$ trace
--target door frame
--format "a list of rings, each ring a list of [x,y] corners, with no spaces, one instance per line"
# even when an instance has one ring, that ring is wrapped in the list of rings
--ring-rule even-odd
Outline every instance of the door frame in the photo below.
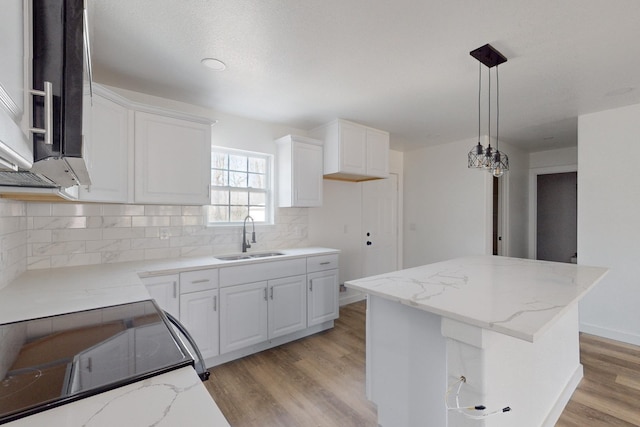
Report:
[[[565,165],[530,169],[529,174],[529,233],[528,258],[535,260],[537,257],[537,202],[537,179],[538,175],[562,173],[578,172],[578,164],[571,164],[569,165]]]

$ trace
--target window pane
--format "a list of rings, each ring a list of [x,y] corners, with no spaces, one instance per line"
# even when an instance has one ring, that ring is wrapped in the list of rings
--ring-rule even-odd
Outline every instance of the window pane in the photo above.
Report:
[[[248,204],[248,192],[240,191],[231,191],[230,194],[231,199],[230,200],[230,204],[233,205],[242,205],[247,206]]]
[[[221,153],[212,152],[211,161],[211,166],[212,168],[221,169],[227,169],[228,167],[228,155]]]
[[[211,204],[214,205],[229,205],[229,191],[223,190],[213,190],[211,193]]]
[[[250,157],[249,160],[249,171],[252,172],[262,173],[266,173],[266,166],[267,164],[266,159],[262,158]]]
[[[233,187],[246,188],[247,186],[247,175],[246,173],[236,172],[230,172],[229,175],[229,186]]]
[[[248,186],[252,188],[261,188],[261,189],[265,188],[266,184],[266,182],[265,175],[258,174],[254,174],[250,173],[248,176],[249,180]]]
[[[242,222],[248,214],[248,210],[247,206],[232,206],[230,210],[231,210],[231,212],[230,221],[235,222]],[[258,220],[255,217],[254,220]]]
[[[211,206],[209,209],[209,213],[208,218],[209,222],[229,222],[229,210],[228,206]]]
[[[228,186],[228,175],[227,171],[223,170],[214,170],[216,169],[212,170],[212,185],[219,186]]]
[[[266,208],[260,207],[255,207],[251,206],[250,209],[250,214],[255,221],[259,222],[263,222],[266,220],[265,209]]]
[[[230,170],[241,171],[247,171],[247,157],[243,156],[235,155],[229,155],[229,168]]]
[[[251,205],[252,206],[257,205],[261,206],[265,206],[266,204],[266,194],[261,192],[250,192],[250,197],[249,201]]]

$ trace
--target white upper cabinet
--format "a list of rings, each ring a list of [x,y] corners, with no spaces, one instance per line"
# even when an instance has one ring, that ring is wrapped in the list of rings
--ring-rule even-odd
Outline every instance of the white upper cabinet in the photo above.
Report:
[[[94,86],[94,93],[92,101],[88,100],[83,104],[84,111],[83,124],[85,128],[85,146],[90,147],[90,156],[85,157],[88,168],[91,172],[91,185],[87,187],[81,186],[79,193],[79,200],[86,201],[124,203],[132,203],[133,195],[132,191],[133,185],[133,147],[132,140],[133,122],[133,113],[121,99],[98,86]]]
[[[312,137],[324,140],[324,174],[325,178],[353,181],[361,181],[371,179],[388,177],[389,169],[389,133],[344,120],[337,119],[310,132]]]
[[[30,140],[22,130],[21,126],[25,121],[25,81],[27,74],[25,64],[25,24],[29,22],[25,18],[25,7],[28,3],[21,0],[3,0],[0,16],[0,138],[0,170],[9,170],[18,168],[29,169],[33,161],[33,151]]]
[[[277,140],[278,200],[279,207],[316,207],[322,205],[323,177],[323,152],[322,141],[293,135],[288,135]]]
[[[189,204],[198,205],[210,204],[211,123],[168,116],[166,115],[135,111],[135,155],[134,159],[135,181],[135,203]]]

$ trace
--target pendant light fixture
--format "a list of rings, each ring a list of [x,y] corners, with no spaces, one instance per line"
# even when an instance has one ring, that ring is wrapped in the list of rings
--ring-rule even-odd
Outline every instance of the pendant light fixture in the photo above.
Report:
[[[487,44],[470,52],[470,55],[479,61],[478,98],[478,144],[472,148],[468,155],[468,168],[474,168],[487,170],[496,177],[500,177],[509,169],[508,156],[499,150],[499,84],[498,65],[508,61],[504,56],[490,45]],[[486,148],[481,144],[481,99],[482,67],[483,63],[488,69],[488,128],[487,132],[488,138],[488,142]],[[491,148],[491,68],[496,67],[496,149]]]

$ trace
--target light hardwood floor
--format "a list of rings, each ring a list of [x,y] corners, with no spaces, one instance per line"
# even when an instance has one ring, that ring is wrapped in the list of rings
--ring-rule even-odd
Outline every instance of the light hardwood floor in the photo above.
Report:
[[[341,307],[340,316],[331,330],[210,369],[211,377],[205,384],[232,427],[270,427],[274,426],[293,427],[347,427],[352,426],[377,427],[375,406],[366,400],[364,391],[365,383],[365,303],[361,302]],[[588,335],[580,335],[581,355],[585,376],[555,427],[640,426],[640,347],[633,346]]]

